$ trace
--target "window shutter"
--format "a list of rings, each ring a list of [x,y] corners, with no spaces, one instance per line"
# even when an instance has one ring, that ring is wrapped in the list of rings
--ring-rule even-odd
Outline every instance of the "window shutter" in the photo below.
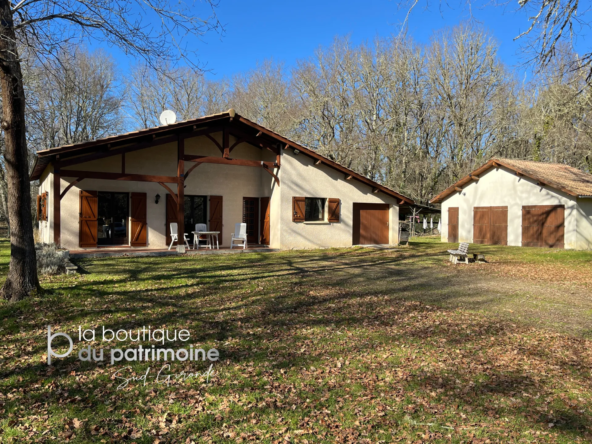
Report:
[[[36,211],[37,219],[38,221],[42,220],[41,217],[41,195],[37,195],[36,205]]]
[[[340,222],[340,199],[333,198],[329,198],[331,199],[328,199],[328,221],[336,223]]]
[[[42,220],[47,221],[48,219],[47,208],[47,204],[48,192],[44,192],[42,195],[41,200],[41,214]]]
[[[291,219],[295,222],[303,222],[305,219],[305,197],[293,197],[293,219]]]

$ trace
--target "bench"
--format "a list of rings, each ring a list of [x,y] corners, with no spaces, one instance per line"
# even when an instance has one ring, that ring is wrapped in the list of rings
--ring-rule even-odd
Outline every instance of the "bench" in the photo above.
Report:
[[[469,255],[468,251],[469,247],[469,243],[459,243],[459,250],[447,250],[450,255],[449,260],[454,264],[460,263],[459,261],[469,264]],[[472,253],[473,258],[473,262],[486,262],[484,254],[480,253]]]

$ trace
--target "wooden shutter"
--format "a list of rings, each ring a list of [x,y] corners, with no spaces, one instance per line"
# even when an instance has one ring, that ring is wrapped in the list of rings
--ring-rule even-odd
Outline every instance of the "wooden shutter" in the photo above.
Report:
[[[331,222],[340,222],[340,199],[333,198],[329,198],[328,201],[328,221]]]
[[[166,228],[165,226],[166,232],[166,246],[168,247],[171,243],[170,224],[177,222],[177,204],[171,194],[167,194],[166,197]]]
[[[147,224],[146,217],[147,197],[146,193],[131,193],[131,246],[147,246]]]
[[[222,233],[223,223],[223,215],[222,208],[223,200],[222,196],[210,196],[209,215],[209,231],[219,231],[219,242],[222,243],[223,241]]]
[[[270,245],[270,197],[261,197],[261,213],[260,217],[261,221],[261,230],[260,243],[264,245]]]
[[[448,207],[448,243],[454,243],[458,242],[459,236],[459,207]]]
[[[44,192],[41,196],[41,216],[42,220],[47,221],[48,219],[48,213],[47,209],[48,207],[47,200],[48,196],[48,192]]]
[[[79,247],[97,247],[97,235],[98,227],[97,223],[98,203],[98,195],[97,191],[80,191],[80,202],[79,225]],[[59,196],[54,197],[59,199]]]
[[[303,222],[305,219],[305,197],[293,197],[293,219],[291,219],[295,222]]]

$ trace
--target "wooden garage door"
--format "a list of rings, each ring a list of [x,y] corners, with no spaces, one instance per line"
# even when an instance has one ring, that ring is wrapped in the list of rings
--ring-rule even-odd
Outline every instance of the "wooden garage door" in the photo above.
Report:
[[[478,244],[507,245],[508,217],[508,211],[507,207],[474,207],[473,242]]]
[[[375,204],[353,203],[353,245],[389,244],[389,204]]]
[[[565,208],[562,204],[557,206],[522,206],[522,246],[558,248],[564,248],[564,232]]]
[[[459,238],[459,207],[449,207],[448,212],[448,242],[457,243]]]

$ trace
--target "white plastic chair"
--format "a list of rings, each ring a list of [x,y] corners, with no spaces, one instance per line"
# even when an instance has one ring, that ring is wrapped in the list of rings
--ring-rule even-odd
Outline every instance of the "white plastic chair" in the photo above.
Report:
[[[198,223],[200,224],[195,224],[195,231],[198,232],[202,232],[207,231],[207,226],[206,224]],[[193,243],[194,249],[198,249],[199,247],[199,237],[196,233],[194,236]],[[206,236],[206,240],[208,243],[208,247],[209,245],[211,249],[210,243],[209,236]]]
[[[170,223],[170,227],[171,237],[172,240],[170,245],[168,249],[169,250],[171,249],[174,242],[178,242],[178,224],[174,222]],[[184,233],[184,240],[186,245],[189,250],[190,248],[189,243],[189,239],[188,234]]]
[[[232,235],[230,249],[232,249],[235,241],[239,242],[236,246],[242,246],[246,250],[247,242],[247,223],[235,223],[235,233]]]

